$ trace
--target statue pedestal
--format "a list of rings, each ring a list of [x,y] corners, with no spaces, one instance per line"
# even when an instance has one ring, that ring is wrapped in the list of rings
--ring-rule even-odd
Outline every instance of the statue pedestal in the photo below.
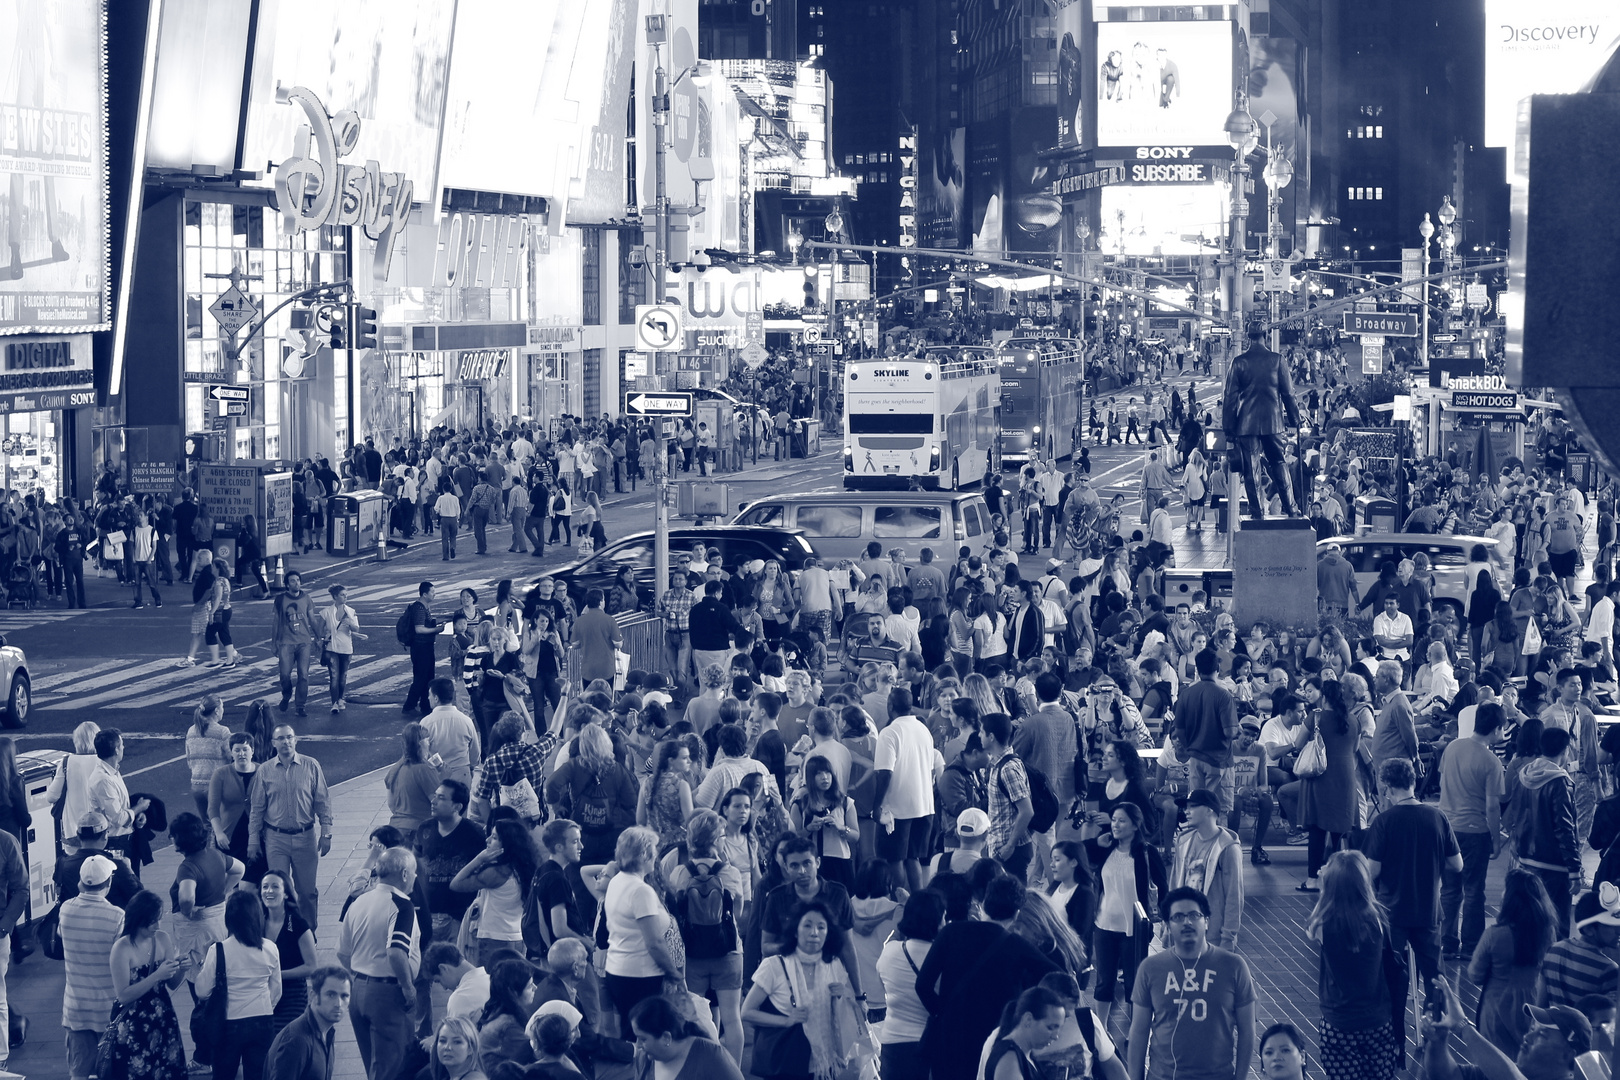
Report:
[[[1300,518],[1271,518],[1242,521],[1234,540],[1233,617],[1242,630],[1259,619],[1274,627],[1315,626],[1318,616],[1316,577],[1316,534],[1308,520]]]

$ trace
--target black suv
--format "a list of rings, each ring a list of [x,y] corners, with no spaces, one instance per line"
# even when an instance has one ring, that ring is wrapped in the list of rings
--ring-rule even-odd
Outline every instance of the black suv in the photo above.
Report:
[[[730,574],[737,575],[739,566],[754,560],[777,560],[789,574],[802,569],[807,558],[817,553],[799,530],[757,526],[714,526],[670,529],[671,570],[679,567],[681,554],[689,553],[698,541],[720,551],[721,566]],[[585,593],[591,588],[611,589],[621,568],[632,567],[643,607],[649,607],[668,582],[655,589],[654,532],[642,532],[614,541],[590,557],[546,574],[565,588],[578,609],[583,609]]]

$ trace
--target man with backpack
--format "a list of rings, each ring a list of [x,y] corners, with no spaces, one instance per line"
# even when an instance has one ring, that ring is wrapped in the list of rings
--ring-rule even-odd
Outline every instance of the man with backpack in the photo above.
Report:
[[[703,996],[712,990],[718,1001],[723,1043],[735,1061],[741,1059],[743,1047],[741,1012],[743,961],[736,913],[743,904],[744,883],[740,870],[728,864],[718,851],[718,841],[724,836],[726,823],[716,812],[699,809],[687,823],[688,838],[684,852],[679,846],[666,854],[661,863],[662,874],[668,885],[669,910],[679,929],[686,952],[686,982],[689,992]]]
[[[434,619],[430,607],[436,594],[433,582],[422,582],[419,586],[419,597],[408,606],[396,624],[396,638],[411,656],[412,682],[401,712],[408,713],[419,711],[425,714],[430,710],[428,691],[434,676],[435,654],[435,643],[442,625]]]
[[[981,741],[991,763],[987,787],[989,814],[991,821],[987,851],[1017,880],[1024,883],[1033,855],[1032,826],[1034,817],[1029,776],[1022,761],[1011,748],[1012,728],[1011,718],[1002,712],[981,717]]]

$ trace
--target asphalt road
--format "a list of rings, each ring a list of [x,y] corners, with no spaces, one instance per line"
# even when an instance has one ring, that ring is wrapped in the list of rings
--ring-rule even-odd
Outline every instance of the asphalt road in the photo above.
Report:
[[[155,794],[173,809],[191,805],[183,741],[193,707],[208,692],[226,696],[226,725],[239,730],[252,700],[279,701],[275,658],[269,648],[271,604],[246,598],[250,590],[237,589],[232,627],[243,662],[235,669],[176,667],[189,645],[190,588],[179,584],[165,592],[166,606],[132,609],[130,592],[108,577],[86,581],[91,608],[71,611],[52,605],[31,612],[18,609],[0,613],[0,635],[27,651],[34,689],[33,711],[25,730],[11,733],[21,749],[70,749],[72,728],[86,719],[124,732],[127,750],[122,769],[132,789]],[[421,543],[385,564],[368,561],[341,563],[319,554],[289,559],[321,602],[330,583],[345,582],[369,641],[359,642],[350,675],[349,710],[340,716],[330,713],[326,671],[312,666],[307,719],[292,718],[301,737],[300,749],[320,759],[332,783],[384,766],[397,758],[401,707],[410,680],[408,659],[394,642],[393,625],[423,579],[439,583],[440,605],[449,610],[459,589],[469,585],[488,597],[502,577],[522,582],[572,560],[571,549],[550,547],[544,560],[507,552],[511,532],[504,526],[490,530],[490,556],[476,557],[471,534],[463,532],[456,561],[442,562],[438,542]],[[770,492],[838,490],[841,486],[841,444],[832,439],[818,458],[788,463],[766,462],[720,479],[731,485],[732,505]],[[1133,502],[1143,447],[1093,448],[1093,477],[1101,491],[1121,490]],[[611,539],[652,527],[652,496],[645,490],[607,501],[604,522]],[[1217,387],[1203,379],[1199,394],[1209,401]]]

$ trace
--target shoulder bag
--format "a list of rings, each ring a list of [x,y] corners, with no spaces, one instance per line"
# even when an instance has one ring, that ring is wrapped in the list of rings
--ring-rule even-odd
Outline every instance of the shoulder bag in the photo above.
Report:
[[[1300,752],[1296,761],[1294,771],[1295,776],[1302,779],[1319,777],[1325,773],[1327,768],[1326,747],[1319,727],[1311,739]]]
[[[213,990],[207,999],[194,1009],[190,1019],[190,1032],[195,1048],[195,1058],[199,1063],[212,1064],[217,1051],[227,1039],[228,990],[226,983],[226,964],[222,941],[215,944],[216,971]]]
[[[812,1047],[801,1023],[786,1027],[758,1027],[755,1032],[752,1071],[755,1075],[768,1077],[790,1075],[803,1076],[811,1074]],[[778,954],[777,958],[789,988],[791,1007],[798,1007],[792,979],[784,958]],[[761,1006],[761,1011],[776,1015],[782,1015],[767,996]]]

